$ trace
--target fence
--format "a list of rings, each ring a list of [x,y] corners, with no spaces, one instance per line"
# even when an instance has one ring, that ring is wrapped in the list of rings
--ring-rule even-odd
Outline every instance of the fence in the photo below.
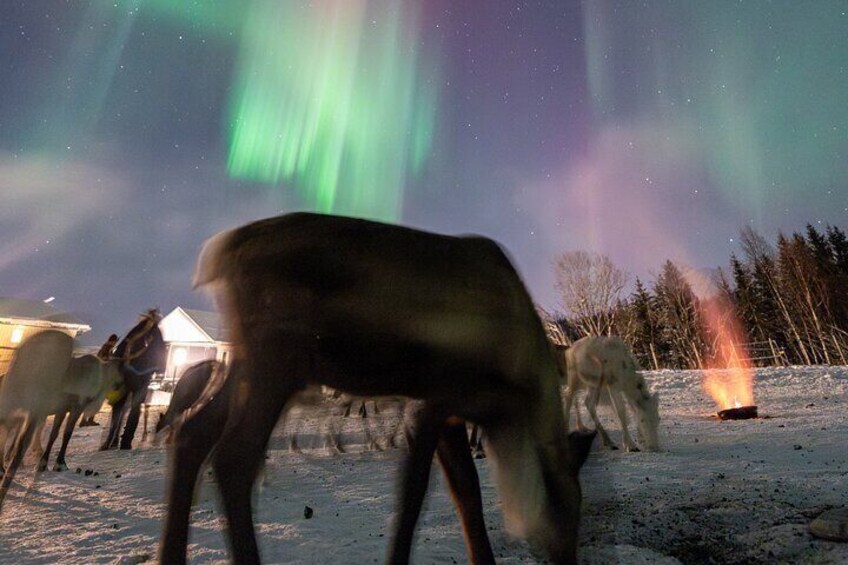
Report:
[[[756,366],[785,366],[789,364],[785,349],[772,339],[765,341],[751,342],[740,345],[743,351],[747,353],[747,356],[740,355],[741,358]]]

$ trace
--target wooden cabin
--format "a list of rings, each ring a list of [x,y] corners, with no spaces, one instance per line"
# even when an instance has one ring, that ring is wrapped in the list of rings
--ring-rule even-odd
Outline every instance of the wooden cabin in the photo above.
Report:
[[[18,298],[0,297],[0,375],[5,374],[16,349],[27,339],[36,333],[49,329],[58,330],[74,338],[85,332],[90,331],[91,327],[72,315],[58,310],[45,302]]]
[[[163,381],[172,382],[178,380],[185,368],[194,363],[207,359],[215,359],[227,363],[232,346],[228,339],[228,334],[218,313],[176,307],[160,321],[159,326],[164,339],[168,346],[168,359]]]

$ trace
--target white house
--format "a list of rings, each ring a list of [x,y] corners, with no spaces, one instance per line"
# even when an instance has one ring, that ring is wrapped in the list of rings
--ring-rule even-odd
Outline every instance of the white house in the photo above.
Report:
[[[35,334],[48,329],[58,330],[74,338],[83,332],[90,331],[91,327],[72,315],[58,310],[49,304],[42,301],[5,297],[0,297],[0,376],[5,373],[15,351],[23,341]]]
[[[164,340],[168,346],[168,359],[164,379],[173,381],[179,378],[186,367],[201,360],[214,359],[224,362],[228,361],[232,345],[228,340],[228,334],[222,324],[218,313],[176,307],[161,320],[159,325]]]

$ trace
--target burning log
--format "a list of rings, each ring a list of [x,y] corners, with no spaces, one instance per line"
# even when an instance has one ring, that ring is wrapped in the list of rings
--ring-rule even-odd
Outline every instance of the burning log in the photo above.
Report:
[[[742,406],[721,410],[717,413],[720,420],[740,420],[756,418],[758,417],[758,412],[756,404],[751,406]]]

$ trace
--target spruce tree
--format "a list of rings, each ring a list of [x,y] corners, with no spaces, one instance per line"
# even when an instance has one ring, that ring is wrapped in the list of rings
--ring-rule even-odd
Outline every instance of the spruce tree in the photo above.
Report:
[[[654,289],[663,332],[663,340],[669,344],[672,361],[677,368],[700,368],[704,367],[705,342],[703,337],[698,300],[679,268],[672,261],[667,260],[656,280]]]
[[[668,358],[669,347],[661,340],[662,332],[659,318],[657,314],[656,298],[648,292],[641,280],[637,278],[634,291],[630,298],[628,305],[633,328],[632,349],[641,366],[656,369],[664,367],[662,361]]]

